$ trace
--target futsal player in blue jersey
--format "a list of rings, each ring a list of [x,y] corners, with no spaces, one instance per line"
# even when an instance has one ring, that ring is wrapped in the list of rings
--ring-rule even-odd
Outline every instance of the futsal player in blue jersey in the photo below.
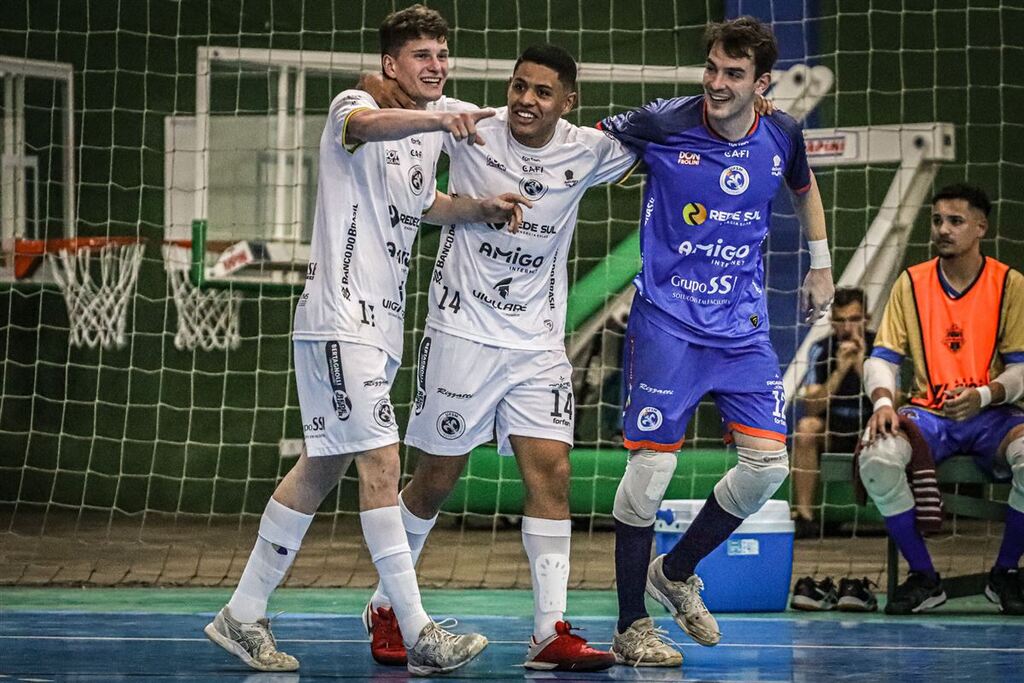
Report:
[[[601,121],[600,127],[633,149],[647,166],[647,178],[640,227],[642,267],[634,282],[638,290],[629,319],[624,362],[627,392],[624,410],[624,433],[629,459],[614,502],[619,619],[612,650],[623,664],[673,665],[663,658],[646,658],[649,647],[634,634],[650,632],[643,591],[664,605],[684,631],[702,645],[715,645],[720,639],[719,627],[699,596],[703,585],[694,568],[780,487],[788,473],[785,401],[778,360],[770,342],[761,245],[768,231],[773,199],[782,183],[791,191],[798,220],[809,242],[811,262],[800,296],[808,320],[826,314],[834,292],[822,201],[807,161],[799,124],[783,112],[760,116],[754,110],[755,97],[768,89],[778,48],[770,28],[748,16],[708,26],[703,95],[656,101]],[[737,447],[738,463],[722,477],[678,546],[648,564],[655,517],[674,470],[687,425],[703,395],[711,394],[722,416],[725,434]]]

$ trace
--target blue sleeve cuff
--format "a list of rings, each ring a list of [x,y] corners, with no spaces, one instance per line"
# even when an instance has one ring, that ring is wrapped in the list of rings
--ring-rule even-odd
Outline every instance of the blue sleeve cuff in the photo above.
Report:
[[[900,365],[903,360],[903,355],[885,347],[875,346],[870,353],[871,357],[879,358],[895,365]]]
[[[1024,352],[1012,352],[1010,353],[1002,354],[1002,359],[1005,364],[1024,363]]]

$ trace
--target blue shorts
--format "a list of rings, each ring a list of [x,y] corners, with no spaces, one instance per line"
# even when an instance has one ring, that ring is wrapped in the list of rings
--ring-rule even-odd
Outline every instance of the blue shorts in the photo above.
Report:
[[[913,406],[901,408],[899,413],[915,422],[929,446],[936,465],[954,454],[968,454],[974,456],[979,466],[997,481],[1009,481],[1011,474],[1003,458],[997,458],[999,446],[1008,433],[1016,426],[1024,424],[1024,411],[1014,406],[998,405],[986,409],[966,421],[956,421]]]
[[[744,347],[722,348],[703,346],[677,338],[650,322],[634,307],[628,323],[624,349],[624,372],[625,396],[623,426],[625,446],[631,450],[643,448],[664,451],[675,451],[682,445],[687,426],[703,396],[710,393],[721,415],[726,435],[733,431],[785,443],[787,428],[785,413],[785,395],[777,357],[767,338]]]

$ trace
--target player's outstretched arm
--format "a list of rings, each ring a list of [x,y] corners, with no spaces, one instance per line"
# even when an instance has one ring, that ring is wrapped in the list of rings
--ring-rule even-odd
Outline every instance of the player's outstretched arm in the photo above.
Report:
[[[511,232],[517,232],[523,219],[522,207],[532,208],[532,202],[520,195],[513,193],[506,193],[493,197],[479,199],[460,196],[454,197],[438,191],[434,203],[424,217],[429,222],[437,224],[492,223],[503,224],[507,223]]]
[[[347,123],[346,138],[347,142],[371,142],[401,139],[415,134],[440,131],[450,133],[457,141],[466,140],[468,144],[484,144],[483,139],[477,134],[476,125],[477,121],[496,115],[493,109],[485,109],[459,113],[396,109],[362,109],[351,114]]]
[[[794,203],[797,216],[811,252],[811,264],[801,290],[801,309],[805,315],[805,321],[816,321],[826,314],[832,302],[835,290],[831,266],[831,259],[827,241],[827,235],[824,211],[819,189],[812,172],[810,188],[803,194],[794,194]]]

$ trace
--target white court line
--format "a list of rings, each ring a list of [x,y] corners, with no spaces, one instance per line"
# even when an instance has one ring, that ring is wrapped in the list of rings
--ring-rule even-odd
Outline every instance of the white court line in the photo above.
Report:
[[[840,650],[913,651],[968,652],[1023,653],[1024,648],[973,647],[951,646],[832,645],[824,644],[776,644],[754,643],[718,643],[717,648],[791,649],[810,650]],[[207,642],[206,638],[164,637],[75,636],[17,635],[0,635],[0,640],[45,640],[68,641],[127,642]],[[306,639],[291,638],[278,640],[279,643],[341,644],[364,644],[369,641],[362,639]],[[488,640],[490,644],[503,645],[526,645],[525,641]],[[610,642],[590,641],[592,645],[610,645]]]

